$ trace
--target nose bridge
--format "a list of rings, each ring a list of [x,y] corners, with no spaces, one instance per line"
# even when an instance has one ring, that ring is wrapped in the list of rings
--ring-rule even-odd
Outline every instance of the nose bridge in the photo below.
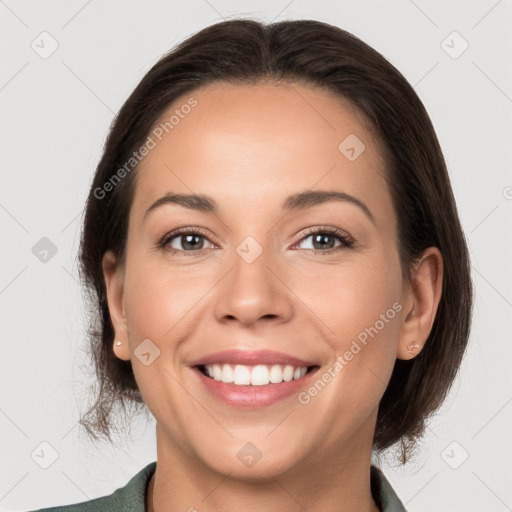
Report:
[[[271,238],[266,236],[265,229],[258,234],[245,236],[235,248],[231,262],[231,270],[227,276],[216,302],[216,314],[219,319],[227,316],[236,318],[244,323],[251,323],[263,317],[287,317],[291,312],[291,305],[287,293],[287,289],[276,276],[276,271],[280,266],[274,253]]]

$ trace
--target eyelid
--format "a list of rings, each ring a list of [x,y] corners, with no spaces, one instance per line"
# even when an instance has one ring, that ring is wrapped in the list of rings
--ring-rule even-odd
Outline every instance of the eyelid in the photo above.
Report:
[[[307,228],[301,235],[298,241],[294,245],[294,247],[306,238],[307,238],[313,234],[321,233],[325,233],[337,237],[341,239],[343,244],[347,247],[351,247],[355,245],[355,239],[346,231],[340,228],[335,227],[333,226],[322,225],[314,227]],[[327,251],[320,251],[323,252],[329,252]]]
[[[315,226],[308,228],[302,232],[299,239],[293,244],[292,248],[294,248],[303,241],[313,234],[323,233],[334,236],[340,240],[341,245],[326,250],[314,249],[305,249],[303,250],[327,254],[338,251],[341,248],[353,248],[356,242],[354,238],[349,233],[342,229],[332,226]],[[189,226],[188,227],[178,228],[168,233],[162,237],[158,243],[158,247],[173,253],[187,253],[191,256],[204,252],[205,248],[189,251],[185,251],[178,249],[165,249],[171,240],[184,234],[190,233],[199,235],[215,245],[218,245],[210,239],[210,234],[204,228]]]
[[[157,245],[164,249],[169,243],[173,239],[187,233],[196,234],[200,235],[215,245],[217,244],[210,239],[211,236],[208,231],[203,228],[190,226],[188,227],[178,228],[169,232],[163,236],[160,240]],[[194,254],[194,253],[202,251],[204,249],[200,249],[195,251],[185,251],[174,249],[170,252],[186,252]]]

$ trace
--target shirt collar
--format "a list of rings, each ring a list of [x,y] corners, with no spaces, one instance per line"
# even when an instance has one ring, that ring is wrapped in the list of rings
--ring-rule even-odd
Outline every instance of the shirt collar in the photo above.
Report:
[[[403,504],[380,468],[374,465],[371,465],[371,491],[374,499],[381,512],[407,512]]]

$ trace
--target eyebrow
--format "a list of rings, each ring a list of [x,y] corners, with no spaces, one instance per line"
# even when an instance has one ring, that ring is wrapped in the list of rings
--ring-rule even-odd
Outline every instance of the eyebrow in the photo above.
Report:
[[[359,207],[372,222],[375,223],[374,216],[365,203],[355,197],[345,193],[333,190],[308,190],[289,196],[284,202],[282,206],[283,213],[307,209],[311,207],[333,201],[346,202],[353,204]],[[143,220],[145,220],[150,213],[165,205],[170,204],[179,205],[191,209],[203,212],[216,214],[219,210],[218,205],[214,199],[206,195],[200,194],[185,194],[169,192],[154,202],[147,210],[144,215]]]

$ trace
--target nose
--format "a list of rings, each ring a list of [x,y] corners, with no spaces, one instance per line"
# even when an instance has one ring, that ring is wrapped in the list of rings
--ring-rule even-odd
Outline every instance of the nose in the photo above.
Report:
[[[271,253],[270,249],[265,249],[249,238],[246,243],[241,243],[232,259],[232,267],[217,288],[215,300],[215,316],[219,322],[238,322],[246,327],[253,326],[258,322],[266,324],[270,321],[277,323],[289,321],[293,314],[293,294],[286,284],[286,266],[278,261]]]

